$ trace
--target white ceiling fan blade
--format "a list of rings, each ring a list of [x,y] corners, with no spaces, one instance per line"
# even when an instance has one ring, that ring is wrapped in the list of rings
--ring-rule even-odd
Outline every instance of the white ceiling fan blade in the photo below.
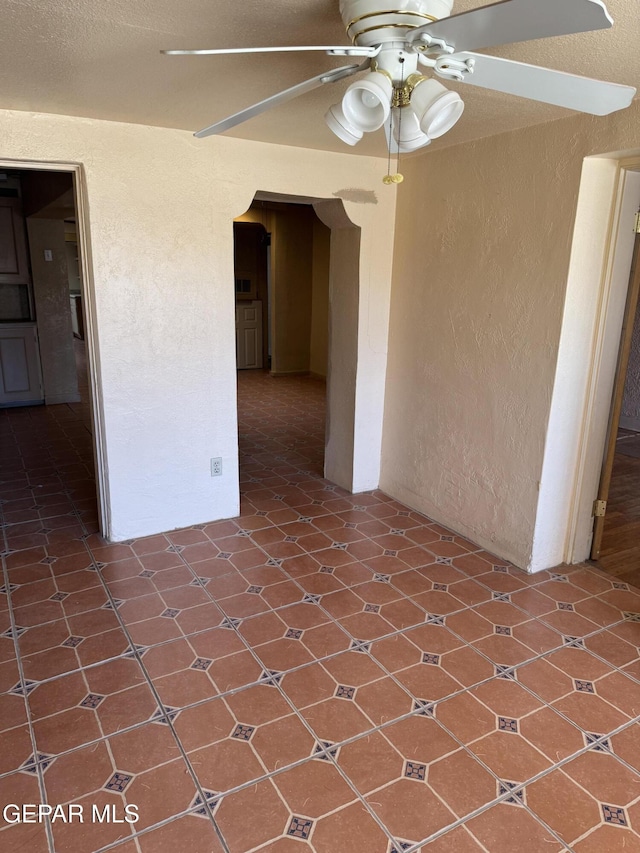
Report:
[[[609,28],[614,24],[602,0],[503,0],[496,3],[443,19],[413,30],[409,36],[410,43],[419,44],[422,34],[444,40],[458,52],[462,50],[477,50],[504,44]]]
[[[330,70],[270,97],[231,116],[196,132],[194,136],[201,138],[221,133],[270,109],[306,93],[327,83],[331,83],[365,70],[370,66],[370,60],[368,59],[359,65],[346,66]]]
[[[464,52],[455,54],[443,60],[441,65],[445,67],[448,61],[473,61],[473,72],[464,75],[462,82],[473,85],[535,100],[593,115],[605,115],[629,107],[637,91],[633,87],[611,83],[491,56]]]
[[[218,49],[183,49],[161,50],[160,53],[166,55],[226,55],[260,53],[304,52],[317,51],[328,53],[332,55],[357,56],[376,56],[379,52],[379,47],[337,46],[290,46],[286,47],[258,47]]]

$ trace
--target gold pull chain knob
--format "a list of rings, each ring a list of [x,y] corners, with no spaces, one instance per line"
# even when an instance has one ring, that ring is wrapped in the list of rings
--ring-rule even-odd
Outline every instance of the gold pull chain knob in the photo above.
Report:
[[[385,185],[398,184],[403,182],[404,178],[402,174],[398,173],[391,175],[385,175],[383,178],[383,182]]]

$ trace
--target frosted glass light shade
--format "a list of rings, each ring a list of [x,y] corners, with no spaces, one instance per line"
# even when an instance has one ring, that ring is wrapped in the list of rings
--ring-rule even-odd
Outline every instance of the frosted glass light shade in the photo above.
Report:
[[[391,151],[397,150],[401,153],[408,153],[430,144],[431,140],[422,130],[416,114],[409,108],[404,108],[401,110],[397,110],[394,119],[393,135],[395,144],[391,147]]]
[[[389,115],[393,88],[391,80],[384,74],[377,72],[371,72],[366,77],[351,84],[344,95],[342,103],[342,110],[345,117],[354,127],[363,132],[370,132],[375,131],[382,127]]]
[[[325,120],[328,126],[336,136],[344,142],[354,147],[363,137],[363,132],[351,124],[344,115],[341,104],[334,104],[325,115]]]
[[[414,88],[411,97],[411,106],[417,116],[421,129],[432,139],[438,138],[451,130],[463,113],[464,104],[458,93],[449,91],[437,81],[433,79],[425,79]]]

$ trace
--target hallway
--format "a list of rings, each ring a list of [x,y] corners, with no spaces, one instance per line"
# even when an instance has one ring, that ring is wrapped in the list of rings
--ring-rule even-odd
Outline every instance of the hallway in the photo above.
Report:
[[[0,591],[0,798],[5,803],[80,804],[86,821],[0,825],[2,853],[91,853],[107,849],[122,853],[475,853],[639,851],[640,847],[640,592],[588,566],[528,576],[377,491],[353,496],[323,479],[324,389],[319,381],[298,377],[274,379],[258,371],[239,376],[242,516],[118,544],[108,544],[97,534],[90,434],[84,405],[0,410],[0,489],[4,577]],[[91,807],[113,806],[120,820],[127,804],[138,809],[137,824],[91,821]]]

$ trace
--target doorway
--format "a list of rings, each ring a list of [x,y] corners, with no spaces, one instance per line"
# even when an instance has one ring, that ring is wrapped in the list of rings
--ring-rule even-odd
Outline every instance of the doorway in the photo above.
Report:
[[[238,370],[264,366],[274,376],[309,375],[326,380],[328,371],[329,277],[329,262],[331,243],[331,231],[318,216],[310,203],[270,201],[256,199],[248,210],[234,221],[234,269],[236,309]]]
[[[591,556],[604,570],[626,582],[640,586],[640,298],[640,213],[636,222],[636,234],[614,386],[606,450],[595,513],[594,536]]]
[[[64,523],[63,517],[51,522],[51,510],[68,504],[80,531],[89,534],[106,530],[106,498],[102,465],[101,432],[94,403],[96,385],[94,365],[95,342],[87,296],[92,296],[82,175],[79,166],[0,162],[0,410],[5,436],[11,443],[13,462],[4,455],[3,463],[19,473],[26,488],[33,492],[33,506],[15,508],[21,519],[24,513],[35,516],[23,524],[43,524],[33,535],[46,539],[55,536],[51,528]],[[53,500],[59,489],[60,505]]]
[[[243,495],[260,491],[261,480],[274,481],[274,466],[287,464],[289,482],[309,476],[323,477],[329,340],[329,263],[331,231],[317,216],[311,204],[256,199],[248,210],[234,222],[234,276],[240,448],[240,478]]]
[[[269,252],[271,235],[262,223],[248,221],[236,221],[233,226],[234,234],[234,280],[235,284],[236,360],[238,370],[270,368],[271,364],[269,272],[270,261]]]

